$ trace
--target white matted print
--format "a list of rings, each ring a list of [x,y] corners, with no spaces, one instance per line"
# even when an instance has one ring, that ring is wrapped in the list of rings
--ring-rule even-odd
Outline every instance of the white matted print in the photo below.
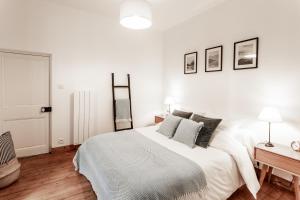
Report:
[[[254,38],[252,39],[246,40],[234,43],[234,70],[246,69],[257,68],[258,66],[258,45],[259,40],[258,38]]]
[[[205,50],[205,72],[209,72],[222,71],[222,58],[223,48],[222,46],[218,46],[216,47],[210,48]]]
[[[192,52],[194,53],[189,53],[184,55],[184,74],[192,74],[197,73],[197,65],[198,53],[196,52]]]

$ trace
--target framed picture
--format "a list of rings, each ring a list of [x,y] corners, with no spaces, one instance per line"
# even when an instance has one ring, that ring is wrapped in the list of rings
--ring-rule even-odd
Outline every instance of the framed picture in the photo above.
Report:
[[[211,72],[222,71],[222,68],[223,46],[219,46],[211,48],[205,50],[205,72]]]
[[[259,67],[258,66],[258,54],[259,38],[254,38],[250,39],[234,43],[234,70],[250,69]]]
[[[197,73],[197,65],[198,53],[196,52],[192,52],[194,53],[189,53],[184,55],[184,74],[193,74]]]

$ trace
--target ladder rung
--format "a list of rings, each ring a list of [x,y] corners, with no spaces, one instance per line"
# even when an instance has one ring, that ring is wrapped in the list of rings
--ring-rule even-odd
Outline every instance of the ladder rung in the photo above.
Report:
[[[120,85],[116,85],[112,87],[116,88],[128,88],[130,86]]]
[[[120,131],[131,130],[134,128],[125,128],[123,129],[117,129],[116,132]]]

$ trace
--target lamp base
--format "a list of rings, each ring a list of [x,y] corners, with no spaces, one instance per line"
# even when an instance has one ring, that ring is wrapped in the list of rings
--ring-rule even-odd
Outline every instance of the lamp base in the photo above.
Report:
[[[274,147],[274,145],[270,142],[268,142],[264,145],[267,147]]]

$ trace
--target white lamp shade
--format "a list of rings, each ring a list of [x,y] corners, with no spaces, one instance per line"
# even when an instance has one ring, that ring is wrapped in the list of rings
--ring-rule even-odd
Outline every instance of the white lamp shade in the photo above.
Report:
[[[146,29],[151,27],[152,25],[152,13],[150,4],[147,1],[143,0],[126,0],[121,4],[120,11],[120,24],[127,28],[134,29]]]
[[[175,102],[173,98],[174,97],[166,97],[164,103],[164,104],[169,105],[176,103]]]
[[[279,112],[276,108],[269,107],[265,107],[260,114],[258,118],[260,120],[268,122],[281,122],[282,120],[281,116]]]

